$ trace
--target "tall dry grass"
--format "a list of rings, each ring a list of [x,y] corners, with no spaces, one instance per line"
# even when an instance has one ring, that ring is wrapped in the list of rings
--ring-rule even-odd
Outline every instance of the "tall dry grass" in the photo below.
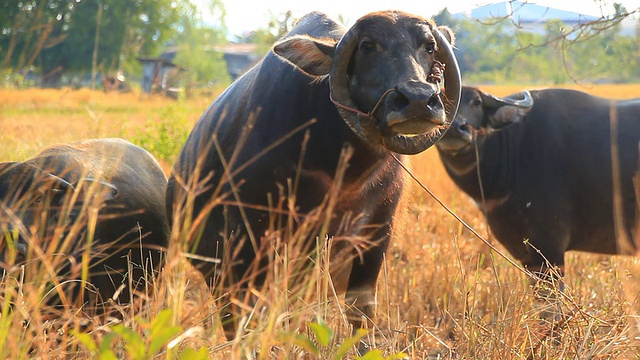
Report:
[[[378,282],[377,319],[366,340],[387,355],[402,352],[415,359],[627,359],[640,357],[637,323],[640,268],[635,258],[568,253],[566,268],[566,295],[562,297],[563,319],[555,323],[539,319],[526,275],[475,237],[418,186],[410,182],[386,260]],[[181,331],[154,357],[175,358],[188,350],[204,347],[209,358],[221,359],[250,357],[288,359],[305,357],[305,352],[294,339],[316,339],[308,323],[322,321],[337,334],[329,346],[322,349],[317,358],[329,358],[340,344],[349,340],[350,332],[343,316],[346,307],[331,291],[323,261],[316,262],[305,282],[292,282],[296,259],[295,249],[279,248],[271,253],[274,282],[259,297],[268,306],[253,312],[241,341],[227,342],[223,336],[213,299],[203,281],[185,260],[180,240],[175,238],[168,252],[164,273],[152,281],[154,294],[138,308],[122,306],[122,320],[94,321],[80,313],[67,312],[54,319],[45,317],[36,292],[15,278],[4,277],[0,291],[3,299],[0,317],[0,357],[13,358],[92,358],[98,353],[87,346],[79,333],[87,333],[92,341],[103,344],[118,331],[114,324],[119,322],[146,341],[155,339],[151,324],[165,308],[173,310],[167,325],[178,326]],[[168,99],[131,94],[106,94],[91,91],[43,90],[14,91],[0,90],[0,136],[4,146],[0,151],[0,161],[24,159],[49,144],[90,137],[119,136],[129,139],[151,122],[163,120],[159,114],[172,104]],[[470,199],[456,188],[446,175],[434,148],[412,158],[412,168],[417,177],[457,214],[491,242],[491,235],[482,216]],[[640,97],[640,86],[574,86],[580,90],[613,98]],[[187,100],[184,105],[191,125],[211,101],[210,96]],[[484,90],[503,96],[526,87],[480,86]],[[111,348],[123,357],[131,357],[124,342],[115,341]],[[496,241],[492,241],[498,250],[508,256]]]

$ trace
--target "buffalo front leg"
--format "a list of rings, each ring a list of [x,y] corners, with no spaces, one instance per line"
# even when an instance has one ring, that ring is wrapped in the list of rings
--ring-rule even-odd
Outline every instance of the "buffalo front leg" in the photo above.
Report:
[[[534,292],[536,302],[539,306],[540,312],[539,317],[542,319],[556,321],[560,320],[562,316],[561,297],[565,287],[563,279],[564,275],[564,261],[550,264],[546,262],[542,264],[525,264],[526,268],[531,271],[533,276],[529,277],[529,282]]]
[[[384,226],[375,233],[383,235],[378,237],[372,237],[376,239],[371,246],[354,258],[348,283],[345,300],[349,307],[347,311],[348,320],[353,327],[354,332],[360,328],[372,328],[375,315],[375,303],[376,285],[379,274],[389,242],[390,226]]]

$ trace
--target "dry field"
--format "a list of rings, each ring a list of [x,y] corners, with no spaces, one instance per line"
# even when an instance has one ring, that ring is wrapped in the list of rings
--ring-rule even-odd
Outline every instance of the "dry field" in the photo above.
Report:
[[[379,351],[377,359],[402,353],[413,359],[640,359],[640,298],[640,265],[635,258],[569,253],[567,259],[566,293],[562,298],[563,318],[553,323],[539,319],[525,273],[505,259],[510,256],[493,240],[476,206],[449,181],[434,148],[412,158],[412,170],[420,180],[457,214],[497,247],[498,252],[492,251],[414,182],[406,193],[403,210],[378,284],[376,325],[368,334],[368,341]],[[332,294],[321,263],[314,268],[314,276],[302,286],[291,280],[291,257],[277,257],[273,271],[277,279],[261,297],[268,306],[254,315],[242,341],[228,342],[223,337],[211,298],[180,252],[179,246],[171,244],[164,274],[155,280],[154,297],[143,303],[141,311],[123,306],[123,320],[109,319],[105,324],[93,319],[88,323],[81,313],[67,312],[54,319],[45,316],[36,296],[28,293],[32,287],[15,278],[4,277],[0,283],[0,358],[95,358],[113,353],[122,358],[207,358],[221,359],[251,357],[284,359],[305,358],[334,358],[341,344],[350,342],[350,332],[341,316],[344,306]],[[145,97],[138,94],[109,94],[85,90],[0,90],[0,161],[22,160],[50,144],[94,137],[121,137],[134,140],[154,125],[172,120],[171,116],[181,116],[187,127],[193,125],[214,95],[199,96],[179,103],[160,97]],[[640,97],[640,85],[572,85],[583,91],[616,99]],[[308,323],[323,322],[336,334],[326,347]],[[524,86],[479,86],[499,96],[522,90]],[[315,343],[318,351],[303,347],[309,339]],[[164,161],[165,169],[170,171],[170,162]],[[351,349],[347,358],[356,357]]]

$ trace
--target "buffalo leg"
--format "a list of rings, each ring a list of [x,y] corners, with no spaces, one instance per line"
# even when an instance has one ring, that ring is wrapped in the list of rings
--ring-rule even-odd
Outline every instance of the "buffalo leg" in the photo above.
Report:
[[[559,320],[562,314],[560,299],[560,295],[564,290],[564,251],[553,250],[549,249],[538,249],[544,256],[537,253],[532,260],[523,264],[527,269],[533,273],[534,277],[530,277],[529,281],[534,291],[534,295],[536,300],[544,305],[540,314],[540,318],[547,319]]]
[[[371,327],[375,312],[375,297],[376,285],[379,273],[389,241],[390,225],[385,225],[377,230],[373,239],[379,239],[373,242],[372,247],[353,260],[351,271],[349,278],[345,300],[351,306],[347,314],[349,321],[355,330],[364,327]]]

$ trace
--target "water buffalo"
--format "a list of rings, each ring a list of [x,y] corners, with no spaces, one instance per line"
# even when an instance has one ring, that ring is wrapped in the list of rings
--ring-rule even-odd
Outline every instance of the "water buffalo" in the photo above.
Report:
[[[166,178],[157,161],[145,150],[121,139],[94,139],[71,144],[51,146],[25,162],[0,162],[0,224],[3,236],[2,260],[5,268],[31,261],[36,266],[55,267],[56,279],[50,279],[54,285],[65,284],[51,293],[66,294],[68,300],[97,306],[98,313],[106,309],[100,304],[110,299],[124,302],[130,299],[130,288],[143,289],[144,279],[160,262],[160,248],[168,243],[169,229],[164,202]],[[83,255],[88,261],[88,281],[83,292],[77,279],[82,279]],[[46,302],[56,306],[62,297],[54,296]]]
[[[194,261],[209,283],[228,289],[232,284],[246,289],[248,277],[256,287],[262,286],[264,257],[258,256],[265,233],[289,229],[286,224],[275,225],[268,209],[276,207],[282,194],[292,200],[285,210],[302,218],[320,206],[333,189],[340,187],[327,235],[368,238],[372,244],[350,261],[345,297],[356,309],[351,317],[354,326],[362,326],[360,314],[372,317],[375,286],[389,238],[393,218],[403,186],[401,169],[391,153],[414,154],[423,151],[437,141],[452,121],[459,99],[460,83],[458,66],[450,46],[453,35],[448,28],[437,28],[433,21],[398,11],[374,12],[361,18],[349,30],[321,13],[311,13],[301,18],[293,30],[276,43],[263,60],[235,82],[215,100],[193,129],[174,166],[167,192],[168,214],[196,227],[190,240],[197,255],[221,259],[231,270],[221,279],[216,278],[220,268],[213,262]],[[232,305],[222,310],[231,316],[223,321],[228,338],[235,335],[236,312]],[[337,174],[344,146],[353,149],[344,176]],[[300,241],[315,245],[315,235]],[[337,231],[343,219],[348,225]],[[334,181],[338,176],[342,182],[341,187]],[[231,301],[223,295],[221,304]],[[184,205],[193,200],[193,209]]]
[[[519,93],[505,98],[499,98],[467,86],[462,88],[460,108],[450,129],[436,147],[448,173],[455,183],[475,201],[485,214],[489,225],[496,238],[518,260],[532,271],[544,273],[548,271],[546,260],[562,272],[565,251],[574,250],[608,254],[619,253],[616,238],[617,233],[635,242],[633,228],[637,218],[636,201],[632,180],[638,165],[638,144],[640,140],[640,100],[613,101],[573,90],[551,89]],[[617,116],[614,146],[618,146],[621,203],[619,215],[615,217],[610,110],[610,105],[614,105]],[[533,247],[524,243],[525,238]],[[480,158],[476,159],[476,147]]]

